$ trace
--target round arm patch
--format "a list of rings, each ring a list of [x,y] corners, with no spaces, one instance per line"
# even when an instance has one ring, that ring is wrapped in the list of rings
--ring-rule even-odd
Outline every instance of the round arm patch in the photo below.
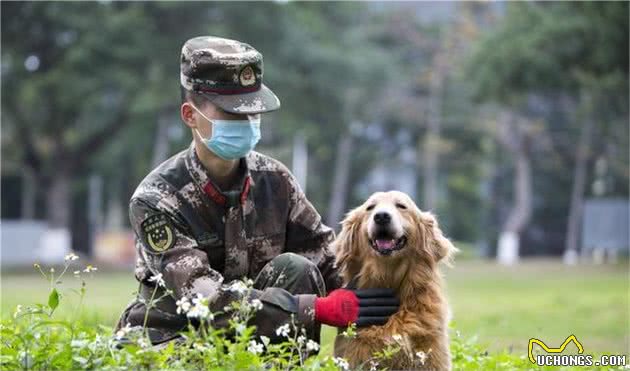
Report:
[[[141,229],[145,243],[151,250],[151,252],[158,253],[163,253],[174,245],[175,241],[175,232],[169,217],[163,213],[159,213],[149,217],[141,223]]]

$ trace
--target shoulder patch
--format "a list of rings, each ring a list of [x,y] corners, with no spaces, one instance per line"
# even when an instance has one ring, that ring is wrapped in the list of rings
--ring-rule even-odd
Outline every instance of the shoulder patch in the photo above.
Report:
[[[167,215],[163,213],[159,213],[151,216],[141,223],[141,229],[146,245],[155,253],[163,253],[174,245],[175,241],[175,236],[174,229]]]

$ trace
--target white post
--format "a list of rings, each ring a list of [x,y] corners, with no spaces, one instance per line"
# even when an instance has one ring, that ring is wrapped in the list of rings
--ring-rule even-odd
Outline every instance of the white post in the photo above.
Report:
[[[512,265],[517,263],[519,259],[519,237],[517,233],[511,232],[502,232],[499,238],[498,244],[497,259],[500,264],[507,265]]]

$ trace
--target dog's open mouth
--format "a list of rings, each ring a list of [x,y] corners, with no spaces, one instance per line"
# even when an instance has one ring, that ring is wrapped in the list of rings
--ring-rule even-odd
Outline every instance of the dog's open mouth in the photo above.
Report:
[[[373,239],[370,239],[370,241],[372,248],[382,255],[389,255],[393,252],[401,249],[405,247],[407,240],[405,236],[403,236],[397,239],[393,238],[385,238],[381,237]]]

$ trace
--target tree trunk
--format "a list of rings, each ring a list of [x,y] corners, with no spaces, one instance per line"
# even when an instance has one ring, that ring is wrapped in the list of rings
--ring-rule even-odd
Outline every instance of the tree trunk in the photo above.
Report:
[[[302,188],[305,195],[307,191],[308,153],[305,139],[303,133],[298,133],[294,134],[293,145],[292,172],[298,181]]]
[[[156,136],[153,150],[152,163],[152,168],[156,167],[160,164],[167,159],[168,155],[169,145],[169,138],[168,134],[169,120],[168,121],[169,116],[163,113],[158,115],[157,124]]]
[[[430,210],[436,210],[438,199],[438,174],[441,127],[441,118],[443,86],[446,70],[445,51],[439,51],[434,60],[430,86],[430,93],[428,101],[427,118],[427,131],[422,146],[423,156],[423,175],[424,187],[423,208]]]
[[[520,125],[511,114],[508,114],[498,121],[501,126],[499,131],[500,141],[506,149],[512,153],[515,161],[514,165],[513,194],[513,205],[503,227],[498,242],[497,259],[500,264],[509,265],[517,263],[519,258],[520,241],[520,234],[525,226],[529,223],[532,211],[532,183],[531,166],[526,143],[526,135]]]
[[[510,232],[519,233],[529,221],[531,217],[531,204],[532,200],[531,181],[531,169],[530,160],[524,150],[520,150],[517,156],[515,167],[515,171],[513,183],[514,189],[514,205],[507,219],[504,230]]]
[[[56,173],[52,174],[49,185],[46,189],[46,203],[47,208],[46,213],[47,217],[48,227],[41,239],[39,251],[37,259],[46,264],[57,264],[63,262],[64,255],[71,251],[72,240],[70,219],[72,206],[71,191],[71,180],[67,169],[59,168]]]
[[[35,219],[35,211],[37,195],[37,182],[34,171],[27,167],[25,167],[22,176],[23,185],[22,189],[21,206],[21,212],[20,217],[23,219],[27,219],[31,220]]]
[[[50,228],[70,228],[71,202],[71,180],[67,172],[61,170],[52,176],[49,190],[47,194],[47,221]]]
[[[89,230],[88,233],[89,247],[88,249],[90,257],[94,255],[94,249],[97,235],[103,230],[102,203],[103,195],[103,178],[101,175],[93,174],[89,176],[88,185],[88,198],[87,206],[88,226]]]
[[[586,183],[586,170],[594,122],[590,114],[590,98],[586,97],[582,103],[588,105],[586,108],[586,116],[581,129],[580,138],[576,154],[576,158],[570,205],[565,244],[565,250],[563,260],[565,264],[572,265],[577,263],[578,253],[577,253],[580,228],[580,223],[582,219],[583,199]]]
[[[334,175],[328,212],[327,224],[335,229],[342,218],[346,205],[347,192],[350,168],[350,158],[353,145],[353,140],[349,132],[339,138],[338,144]]]

